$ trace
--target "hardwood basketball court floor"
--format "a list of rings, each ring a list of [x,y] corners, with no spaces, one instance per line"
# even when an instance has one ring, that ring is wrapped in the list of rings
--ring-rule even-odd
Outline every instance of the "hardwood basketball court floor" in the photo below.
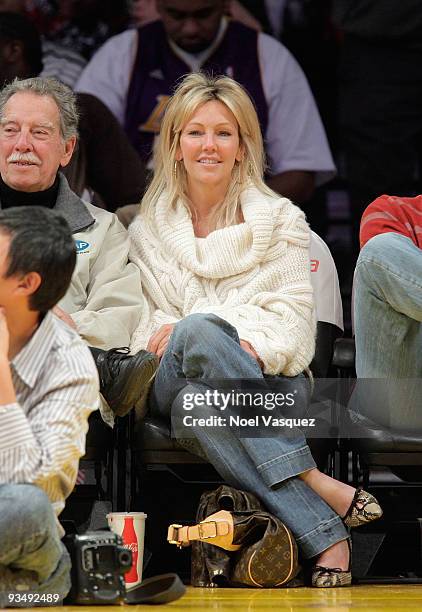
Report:
[[[248,589],[204,589],[189,587],[183,598],[170,604],[159,606],[66,606],[57,609],[63,612],[120,612],[124,609],[134,612],[144,612],[148,609],[152,612],[185,612],[268,612],[272,611],[295,612],[346,612],[357,610],[368,612],[394,612],[422,610],[422,585],[407,585],[403,586],[391,585],[366,585],[331,589],[298,588],[290,589],[270,589],[266,590]],[[43,610],[51,612],[52,608],[35,608],[39,612]]]

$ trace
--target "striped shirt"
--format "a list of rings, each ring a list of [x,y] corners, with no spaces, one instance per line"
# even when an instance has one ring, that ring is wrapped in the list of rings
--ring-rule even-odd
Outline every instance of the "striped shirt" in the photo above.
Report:
[[[43,489],[50,499],[57,515],[63,510],[66,497],[71,493],[76,481],[79,459],[84,453],[89,414],[99,406],[99,387],[97,370],[88,348],[76,332],[49,311],[30,340],[10,363],[12,378],[18,403],[0,405],[0,484],[11,483],[32,483]]]
[[[360,233],[360,246],[363,247],[366,242],[376,235],[391,232],[400,234],[411,239],[416,246],[422,249],[422,195],[414,197],[402,197],[383,195],[372,202],[366,209],[361,220]]]
[[[42,49],[43,55],[42,59],[43,63],[43,69],[39,76],[44,77],[55,77],[68,86],[73,89],[87,63],[87,61],[78,53],[55,42],[43,40],[42,45]]]

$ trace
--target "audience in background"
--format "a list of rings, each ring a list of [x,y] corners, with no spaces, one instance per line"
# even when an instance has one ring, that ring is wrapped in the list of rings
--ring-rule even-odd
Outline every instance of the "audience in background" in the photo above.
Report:
[[[322,124],[305,76],[288,50],[272,38],[224,17],[225,2],[221,0],[157,0],[157,6],[161,19],[135,30],[129,30],[107,41],[92,59],[83,73],[77,87],[78,91],[89,93],[98,97],[106,104],[124,127],[132,143],[145,161],[150,160],[155,138],[159,130],[162,113],[178,79],[187,72],[202,69],[232,76],[246,88],[252,96],[258,111],[269,163],[267,183],[278,192],[298,202],[309,200],[316,186],[334,176],[335,169]]]
[[[80,114],[79,130],[80,138],[73,156],[64,172],[69,181],[72,190],[78,194],[90,199],[111,211],[115,211],[118,207],[138,203],[143,193],[146,179],[144,166],[139,157],[130,144],[124,132],[108,109],[95,97],[85,94],[78,94],[77,101]],[[43,60],[40,39],[35,27],[26,17],[20,14],[4,13],[0,16],[0,81],[4,83],[9,82],[14,78],[26,78],[43,74]],[[87,190],[94,192],[92,196]]]
[[[128,18],[126,7],[126,0],[8,0],[0,0],[0,9],[7,11],[22,10],[33,21],[40,33],[48,39],[55,42],[85,58],[89,59],[94,51],[110,36],[120,31],[126,27]]]
[[[160,15],[157,9],[156,0],[129,0],[129,14],[132,24],[136,27],[145,25],[160,18]],[[228,0],[225,8],[226,14],[236,20],[241,22],[246,25],[260,31],[262,28],[261,23],[244,7],[243,3],[236,0]]]
[[[53,42],[43,38],[41,40],[43,60],[43,65],[39,72],[40,76],[49,76],[56,77],[69,86],[73,88],[87,62],[80,54],[71,49],[64,46],[58,42]],[[0,13],[6,12],[19,14],[26,17],[28,25],[26,26],[27,36],[34,38],[40,37],[36,33],[36,29],[30,19],[30,15],[27,9],[28,5],[25,0],[13,0],[13,2],[3,3],[0,2]],[[0,30],[6,30],[7,34],[12,35],[10,20],[6,22],[6,26],[2,25],[6,18],[0,14]],[[27,57],[28,61],[34,61],[29,52]],[[12,53],[11,59],[14,60]],[[38,56],[38,49],[36,53]]]
[[[339,94],[339,132],[346,165],[345,170],[350,194],[355,246],[357,252],[360,218],[367,205],[381,194],[392,194],[402,196],[413,196],[422,192],[422,169],[421,165],[422,141],[422,14],[420,0],[334,0],[333,5],[333,18],[344,34],[338,72]]]
[[[111,35],[124,28],[126,24],[123,14],[120,22],[121,28],[114,29],[116,25],[112,23],[113,7],[113,2],[109,0],[62,0],[58,7],[58,17],[62,22],[60,27],[56,27],[49,35],[50,40],[56,41],[68,48],[75,50],[88,61],[92,55]]]

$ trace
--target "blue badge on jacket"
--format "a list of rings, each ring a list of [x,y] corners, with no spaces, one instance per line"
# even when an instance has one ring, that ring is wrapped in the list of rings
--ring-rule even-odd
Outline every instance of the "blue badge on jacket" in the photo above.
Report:
[[[88,242],[80,240],[76,240],[75,242],[76,250],[77,253],[81,253],[85,251],[89,248],[90,244]]]

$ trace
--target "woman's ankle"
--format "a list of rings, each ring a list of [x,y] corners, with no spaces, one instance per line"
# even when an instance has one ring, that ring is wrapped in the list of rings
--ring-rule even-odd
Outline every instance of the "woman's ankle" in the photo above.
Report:
[[[350,564],[350,550],[347,539],[338,542],[320,554],[316,561],[316,565],[317,565],[329,568],[338,568],[344,571],[348,571]]]

